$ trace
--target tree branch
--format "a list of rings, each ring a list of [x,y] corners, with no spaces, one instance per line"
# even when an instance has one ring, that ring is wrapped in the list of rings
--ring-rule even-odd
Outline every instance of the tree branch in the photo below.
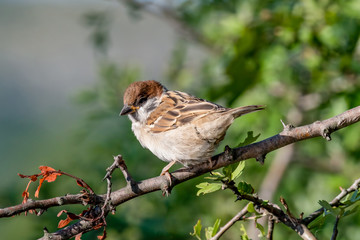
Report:
[[[315,137],[321,136],[331,141],[330,134],[335,131],[360,121],[360,105],[334,117],[321,121],[317,121],[311,124],[299,127],[285,127],[282,132],[274,136],[259,142],[227,151],[212,157],[211,164],[200,164],[190,168],[182,168],[172,173],[172,185],[168,186],[168,182],[165,176],[160,176],[141,181],[137,183],[129,184],[125,187],[111,193],[111,201],[113,206],[117,206],[136,197],[152,192],[164,189],[164,186],[173,187],[183,182],[199,176],[203,174],[231,164],[237,162],[252,158],[259,159],[264,157],[267,153],[296,142]],[[35,209],[45,210],[50,207],[74,204],[84,204],[84,194],[76,194],[74,195],[68,195],[44,200],[28,201],[27,203],[0,209],[0,217],[9,217],[27,211]],[[72,237],[79,233],[88,231],[89,227],[84,227],[86,220],[81,221],[62,230],[71,230]],[[90,195],[86,202],[92,205],[98,205],[103,203],[106,198],[106,194],[97,196],[95,195]],[[340,199],[347,194],[342,192],[339,196]],[[321,213],[321,210],[313,216]],[[306,225],[306,219],[302,222]]]
[[[241,194],[235,185],[233,181],[224,184],[227,186],[225,187],[233,191],[239,201],[244,199],[249,201],[253,203],[256,207],[260,209],[260,212],[273,216],[278,220],[295,231],[302,239],[309,240],[316,240],[315,236],[311,232],[303,223],[297,219],[293,217],[284,199],[282,198],[280,199],[286,209],[286,213],[277,205],[270,202],[266,202],[259,197],[247,194]]]
[[[248,210],[247,210],[250,203],[249,203],[240,211],[229,221],[222,227],[220,229],[210,240],[216,240],[220,239],[221,236],[230,228],[238,221],[242,219],[248,212]]]
[[[275,225],[275,220],[271,217],[269,217],[268,220],[268,229],[266,237],[268,240],[272,240],[273,238],[273,233]]]
[[[355,191],[360,188],[360,178],[356,180],[355,180],[353,184],[348,188],[346,189],[342,189],[341,193],[334,198],[331,202],[329,202],[331,206],[337,206],[339,205],[341,200],[350,193],[354,192]],[[311,214],[306,218],[301,221],[306,225],[307,225],[313,221],[324,212],[325,209],[324,208],[320,208]]]
[[[331,240],[336,240],[338,233],[338,225],[340,218],[339,214],[337,217],[336,215],[336,219],[333,229],[333,234],[331,238]]]

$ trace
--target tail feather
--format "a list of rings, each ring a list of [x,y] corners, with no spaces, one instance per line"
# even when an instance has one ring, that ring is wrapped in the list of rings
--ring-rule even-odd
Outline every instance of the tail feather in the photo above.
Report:
[[[234,117],[235,118],[237,118],[248,113],[249,113],[265,109],[266,106],[264,105],[249,105],[251,106],[246,106],[235,108],[231,110]]]

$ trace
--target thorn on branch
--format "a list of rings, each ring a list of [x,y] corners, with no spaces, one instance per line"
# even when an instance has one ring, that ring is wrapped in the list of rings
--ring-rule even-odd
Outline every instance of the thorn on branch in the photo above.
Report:
[[[234,155],[232,148],[231,148],[227,145],[226,144],[224,151],[224,159],[225,157],[226,161],[230,161],[234,160],[234,156],[233,153]]]
[[[287,214],[293,219],[295,219],[291,212],[290,211],[290,210],[286,201],[281,195],[280,197],[280,201],[284,207],[286,211]]]
[[[38,213],[37,212],[37,216],[41,216],[46,210],[44,209],[40,209]]]
[[[120,162],[123,161],[121,155],[117,155],[119,156],[114,156],[114,161],[112,165],[106,169],[106,174],[103,179],[103,181],[108,178],[111,178],[112,173],[113,173],[116,168],[120,168]]]
[[[266,154],[263,154],[261,155],[257,157],[256,156],[256,161],[260,163],[262,165],[264,165],[265,157],[266,159]]]
[[[49,234],[49,232],[47,228],[45,227],[43,228],[44,234],[44,236],[48,234]]]
[[[286,131],[290,131],[294,128],[295,128],[292,124],[288,124],[288,125],[285,124],[281,118],[280,120],[283,126],[283,130]]]

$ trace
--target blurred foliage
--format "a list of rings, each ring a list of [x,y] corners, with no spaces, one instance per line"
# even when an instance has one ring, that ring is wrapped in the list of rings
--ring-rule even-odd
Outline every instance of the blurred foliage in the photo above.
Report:
[[[197,39],[185,39],[180,35],[172,54],[167,61],[168,69],[164,74],[164,79],[157,79],[170,89],[182,90],[229,107],[254,104],[266,104],[267,110],[244,116],[233,124],[218,151],[223,151],[225,144],[235,148],[252,130],[259,140],[275,135],[282,129],[281,119],[296,126],[331,117],[360,104],[360,14],[360,2],[356,0],[319,1],[307,0],[262,0],[214,0],[198,1],[184,0],[169,2],[169,8],[182,28],[197,32],[206,42],[206,58],[197,66],[187,64],[190,48],[205,44]],[[82,168],[73,170],[85,171],[89,177],[85,179],[98,194],[105,191],[105,184],[98,184],[108,166],[112,163],[112,155],[122,154],[134,179],[139,180],[158,175],[164,165],[147,150],[142,149],[132,133],[129,119],[117,117],[122,105],[122,95],[128,84],[134,81],[147,79],[136,66],[120,66],[109,59],[107,52],[109,47],[114,10],[110,12],[91,12],[84,17],[84,23],[91,32],[90,39],[98,64],[98,83],[80,93],[75,99],[87,116],[76,133],[74,143],[77,153],[68,160],[77,161]],[[128,202],[118,207],[116,215],[109,217],[108,239],[175,239],[194,238],[189,235],[197,220],[201,218],[203,226],[214,226],[208,232],[231,219],[246,203],[236,202],[230,191],[218,191],[209,195],[196,197],[196,185],[202,183],[204,179],[198,178],[175,187],[169,198],[163,198],[160,193],[154,193]],[[297,143],[292,161],[284,176],[274,198],[276,204],[281,194],[297,213],[304,212],[306,216],[320,207],[319,200],[331,201],[338,193],[339,185],[346,189],[359,175],[360,159],[360,125],[356,124],[333,134],[331,143],[319,138]],[[242,181],[249,183],[257,190],[275,155],[270,152],[264,166],[249,160],[241,176]],[[357,211],[339,222],[339,239],[360,239],[360,215]],[[248,239],[247,223],[240,223],[229,230],[221,239]],[[322,223],[321,230],[314,232],[319,239],[330,239],[335,219],[329,213]],[[152,1],[126,1],[132,16],[142,15],[142,5]],[[275,230],[276,239],[292,239],[296,234],[285,227],[277,226]],[[166,21],[169,15],[162,15],[163,4],[154,4],[151,9]],[[125,185],[120,173],[114,173],[114,189]],[[51,211],[44,218],[56,226],[55,211]],[[48,188],[42,190],[56,196],[59,191],[56,186]],[[94,239],[98,233],[86,233],[82,239]],[[71,189],[71,185],[64,184],[61,189]],[[192,235],[196,236],[200,231],[199,226]]]
[[[235,147],[246,135],[247,131],[260,132],[263,139],[279,132],[282,127],[280,119],[295,125],[307,124],[313,121],[330,117],[360,104],[360,83],[359,79],[360,65],[360,49],[359,45],[360,23],[358,12],[360,5],[358,1],[229,1],[174,1],[171,10],[184,30],[194,31],[200,34],[207,44],[206,48],[212,49],[200,66],[196,68],[187,64],[189,48],[193,39],[198,44],[204,44],[196,38],[189,40],[179,39],[168,62],[168,68],[163,79],[158,79],[171,89],[178,89],[232,107],[249,104],[266,104],[268,107],[266,111],[244,117],[230,128],[228,135],[219,151],[227,144]],[[316,204],[320,198],[330,200],[337,194],[339,185],[346,187],[358,176],[356,170],[359,166],[359,134],[360,126],[355,125],[334,134],[332,143],[325,143],[323,139],[314,139],[297,144],[292,163],[287,171],[275,196],[281,195],[300,212],[310,213],[320,206]],[[198,219],[202,219],[205,226],[212,226],[216,218],[226,222],[242,207],[240,203],[225,204],[234,201],[231,195],[225,192],[219,192],[195,198],[194,186],[198,184],[205,193],[221,189],[216,183],[201,183],[201,178],[177,187],[168,199],[162,199],[157,196],[151,196],[128,203],[140,206],[145,202],[158,211],[145,210],[142,214],[135,214],[129,210],[118,213],[118,217],[126,216],[135,218],[136,222],[132,239],[160,239],[164,238],[183,239]],[[116,120],[122,132],[121,137],[109,138],[116,142],[117,148],[112,150],[112,154],[122,153],[126,157],[134,175],[140,179],[156,175],[163,164],[146,150],[142,150],[136,140],[131,136],[129,120]],[[118,101],[107,102],[101,109],[108,108],[118,111],[122,107],[119,97],[129,83],[135,80],[145,80],[138,74],[113,74],[128,71],[133,72],[132,67],[117,66],[112,63],[101,60],[99,64],[101,75],[99,84],[107,84],[110,78],[114,80],[106,94],[96,101],[106,103],[105,98],[110,98],[112,93]],[[270,153],[264,167],[249,163],[242,176],[245,181],[240,181],[245,187],[249,183],[257,189],[273,157]],[[351,239],[351,232],[360,236],[360,232],[348,225],[351,221],[353,227],[360,223],[359,214],[354,214],[340,222],[339,236],[343,239]],[[330,238],[334,221],[325,221],[322,230],[315,233],[320,238]],[[297,235],[287,229],[277,228],[276,233],[277,239],[285,239]],[[133,1],[136,8],[130,6],[131,15],[141,15],[141,11],[147,4]],[[233,239],[245,231],[235,227],[224,235],[223,239]],[[127,228],[117,227],[117,236],[125,236],[122,230]],[[161,17],[162,5],[153,5],[160,10],[155,12]],[[201,228],[197,228],[192,235],[199,237]],[[91,94],[100,95],[100,88],[95,88]],[[91,103],[96,112],[100,109]],[[98,126],[103,121],[97,121]]]
[[[244,117],[230,128],[228,135],[219,151],[227,144],[235,147],[246,135],[247,131],[260,132],[262,139],[278,133],[282,127],[280,119],[298,126],[333,116],[360,104],[360,83],[359,79],[360,65],[360,53],[359,38],[360,32],[359,1],[235,1],[223,0],[219,1],[174,1],[171,10],[184,30],[195,31],[207,42],[207,48],[213,49],[198,68],[187,65],[189,48],[192,40],[199,44],[204,44],[196,38],[188,40],[179,39],[168,62],[168,69],[161,81],[170,88],[186,91],[201,97],[232,107],[249,104],[266,104],[268,110]],[[130,236],[135,239],[185,239],[197,219],[202,219],[205,226],[212,226],[216,219],[226,222],[242,207],[241,203],[228,203],[234,201],[230,193],[218,191],[222,187],[217,183],[202,183],[200,178],[175,188],[173,193],[167,200],[155,195],[126,203],[132,207],[122,206],[116,217],[123,220],[109,236],[114,238]],[[331,200],[338,193],[338,186],[347,187],[358,176],[359,158],[360,127],[355,125],[334,134],[332,142],[327,143],[321,138],[298,143],[292,161],[275,196],[282,195],[299,212],[309,213],[317,209],[319,199]],[[140,70],[129,66],[117,66],[108,59],[99,59],[99,82],[97,86],[81,95],[82,102],[89,104],[89,121],[93,123],[93,132],[106,121],[104,111],[110,113],[107,117],[116,122],[106,141],[107,151],[100,154],[124,154],[133,175],[141,179],[156,175],[164,164],[147,151],[141,148],[130,131],[130,122],[125,119],[113,119],[113,115],[121,109],[121,94],[130,82],[145,79],[140,77]],[[249,163],[239,184],[257,189],[274,156],[270,153],[264,167]],[[355,235],[360,237],[360,232],[351,227],[360,224],[360,214],[353,214],[339,223],[340,239],[353,239]],[[330,238],[334,222],[324,220],[321,230],[315,233],[320,238]],[[242,225],[231,229],[222,239],[235,239],[239,235],[248,236]],[[147,3],[132,1],[136,7],[128,8],[132,16],[140,16]],[[276,232],[277,239],[285,239],[297,235],[287,229],[277,227]],[[217,191],[209,196],[195,197],[197,183],[203,193]],[[92,41],[95,51],[107,49],[96,41]],[[192,235],[199,238],[201,229],[199,221]],[[154,4],[160,10],[155,12],[166,19],[169,15],[162,16],[161,11],[164,6]],[[102,32],[95,21],[91,26],[95,32]],[[260,136],[251,134],[253,140]]]
[[[268,110],[244,117],[230,128],[228,135],[219,151],[227,144],[236,146],[245,138],[247,131],[261,132],[261,139],[279,133],[282,127],[280,120],[298,125],[333,116],[360,104],[360,83],[359,79],[360,65],[360,53],[359,38],[360,32],[359,1],[224,1],[218,1],[186,1],[174,2],[172,7],[183,27],[199,33],[213,50],[197,69],[186,64],[191,41],[179,39],[168,62],[168,69],[161,80],[167,87],[186,91],[204,98],[232,107],[249,104],[266,104]],[[105,13],[87,15],[86,25],[92,28],[91,41],[99,61],[99,81],[96,86],[80,94],[78,100],[88,108],[88,118],[84,124],[84,138],[93,138],[101,134],[101,141],[97,141],[88,146],[86,160],[110,159],[109,155],[122,154],[136,179],[143,179],[157,175],[164,164],[147,151],[142,149],[130,131],[130,122],[126,119],[118,119],[117,114],[122,107],[121,100],[122,93],[130,82],[143,79],[139,70],[131,66],[118,66],[106,57],[110,23]],[[114,227],[109,230],[109,239],[127,238],[136,239],[185,239],[198,218],[202,219],[204,226],[215,226],[205,232],[211,232],[221,221],[226,222],[242,207],[242,203],[235,203],[231,193],[219,191],[210,195],[196,197],[196,185],[203,187],[203,192],[219,190],[221,186],[214,183],[204,186],[201,179],[196,179],[175,188],[171,196],[166,199],[155,193],[120,206],[116,215],[107,221]],[[293,159],[275,196],[283,195],[291,205],[296,207],[295,211],[309,213],[320,207],[317,203],[321,198],[330,201],[338,193],[338,186],[347,187],[358,176],[359,158],[360,127],[356,125],[333,134],[333,141],[328,143],[321,139],[310,140],[297,144]],[[270,153],[264,167],[248,162],[239,185],[249,187],[248,183],[258,188],[273,157]],[[353,214],[339,223],[339,235],[340,239],[351,239],[355,226],[360,224],[360,214]],[[236,239],[238,235],[248,236],[242,225],[231,229],[222,239]],[[322,230],[315,233],[320,238],[330,238],[333,220],[323,222]],[[278,226],[276,230],[277,239],[286,239],[297,234]],[[128,9],[133,15],[141,15],[141,2]],[[193,235],[199,237],[201,229],[199,221]],[[123,182],[121,178],[114,179],[120,186]],[[224,169],[221,177],[232,172]]]

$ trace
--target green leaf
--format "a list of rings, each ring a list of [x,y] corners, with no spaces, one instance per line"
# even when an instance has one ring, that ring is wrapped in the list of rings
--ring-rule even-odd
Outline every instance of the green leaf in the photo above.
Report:
[[[201,240],[201,228],[202,230],[201,220],[199,219],[194,227],[193,226],[194,232],[189,234],[192,236],[194,236],[199,240]]]
[[[350,201],[353,203],[359,200],[360,199],[360,195],[357,194],[359,193],[358,190],[355,190],[351,197]]]
[[[234,180],[240,176],[241,176],[242,173],[245,166],[245,162],[243,161],[241,162],[240,162],[233,172],[231,174],[231,180]]]
[[[221,219],[216,219],[216,220],[213,227],[212,237],[215,236],[215,235],[218,231],[221,223]]]
[[[242,232],[241,239],[242,240],[249,240],[249,237],[248,237],[246,229],[242,223],[240,226],[240,231]]]
[[[207,227],[209,228],[205,228],[205,236],[207,240],[211,239],[212,236],[210,235],[212,235],[213,227]]]
[[[224,167],[222,171],[223,171],[224,176],[230,180],[233,180],[237,178],[241,175],[243,170],[245,166],[245,162],[241,162],[236,165],[236,162],[235,164],[231,164],[229,165]]]
[[[338,208],[333,208],[328,202],[324,200],[320,200],[319,203],[326,211],[324,211],[325,214],[330,213],[335,216],[339,215],[340,214],[342,210]]]
[[[211,239],[217,232],[219,228],[221,221],[221,219],[217,219],[212,227],[205,228],[205,233],[206,239]]]
[[[263,226],[256,221],[255,220],[256,226],[256,228],[261,231],[259,232],[261,233],[259,237],[264,237],[265,235],[265,230]]]
[[[259,133],[257,136],[253,136],[253,131],[249,131],[248,133],[247,131],[247,136],[244,141],[239,143],[237,147],[240,147],[248,145],[256,141],[260,135]]]
[[[319,204],[325,209],[328,211],[331,211],[329,212],[333,211],[333,209],[331,205],[325,200],[319,200]]]
[[[242,194],[250,194],[254,193],[254,191],[253,187],[249,184],[243,181],[241,181],[240,183],[239,181],[238,188],[239,192]]]
[[[197,185],[195,186],[200,189],[198,190],[197,195],[198,197],[201,194],[207,194],[213,192],[214,192],[221,189],[222,185],[223,184],[217,183],[212,183],[204,182]]]
[[[358,209],[359,205],[356,206],[350,210],[345,211],[343,215],[344,217],[347,216],[348,216],[358,211]]]
[[[224,169],[222,170],[224,175],[225,175],[226,178],[231,179],[231,176],[234,170],[234,168],[233,164],[231,164],[222,168]]]
[[[222,173],[215,171],[210,173],[212,174],[208,177],[205,177],[205,179],[209,179],[215,181],[219,181],[225,178],[225,177]]]
[[[254,207],[253,202],[250,202],[247,208],[247,211],[250,213],[256,213],[256,211]]]
[[[315,219],[315,220],[310,223],[309,223],[308,227],[310,230],[314,230],[319,229],[322,227],[325,222],[326,218],[329,218],[327,217],[331,215],[321,215],[319,216]]]

